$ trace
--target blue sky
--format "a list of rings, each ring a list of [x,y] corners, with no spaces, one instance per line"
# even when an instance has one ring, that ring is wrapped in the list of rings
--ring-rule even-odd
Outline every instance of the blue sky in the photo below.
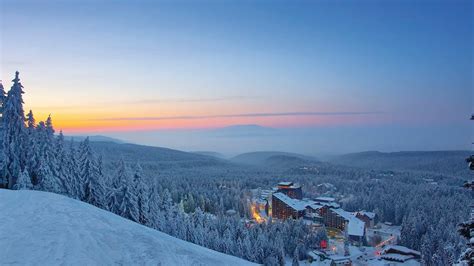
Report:
[[[473,95],[472,41],[473,7],[470,1],[76,1],[3,1],[0,6],[1,26],[1,77],[6,85],[15,70],[20,69],[27,93],[25,97],[26,105],[42,117],[52,113],[57,125],[67,132],[125,132],[145,130],[212,128],[240,124],[257,124],[274,128],[359,127],[386,126],[440,128],[453,134],[446,134],[446,147],[460,147],[460,142],[448,139],[468,128],[466,119],[472,111]],[[282,113],[308,113],[308,116],[296,115],[278,116]],[[247,114],[276,114],[272,116],[244,116]],[[324,117],[315,113],[334,113]],[[182,119],[196,115],[199,119]]]

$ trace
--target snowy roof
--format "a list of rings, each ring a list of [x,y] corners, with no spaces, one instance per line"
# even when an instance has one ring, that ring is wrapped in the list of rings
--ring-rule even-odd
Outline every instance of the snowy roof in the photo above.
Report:
[[[375,213],[366,211],[359,211],[358,213],[362,215],[364,215],[368,217],[370,219],[374,219],[376,215]]]
[[[280,192],[276,193],[274,193],[273,196],[274,196],[283,202],[290,207],[298,211],[302,211],[305,210],[307,204],[305,202],[295,199],[291,198],[284,194]]]
[[[317,203],[311,203],[306,206],[315,210],[318,210],[324,207],[324,206]]]
[[[381,256],[382,259],[396,261],[400,262],[404,262],[411,259],[414,259],[414,256],[410,255],[405,255],[390,253],[392,254],[385,254]]]
[[[293,184],[293,182],[280,182],[279,181],[278,186],[292,186]]]
[[[335,198],[329,197],[318,197],[314,200],[324,202],[334,202],[335,200]]]
[[[306,254],[309,256],[314,260],[314,259],[318,260],[322,257],[323,258],[327,258],[328,256],[323,252],[317,250],[313,250],[311,251],[310,251]]]
[[[381,253],[384,254],[392,253],[390,251],[390,250],[394,250],[403,254],[408,254],[417,256],[421,256],[421,253],[417,251],[413,250],[403,246],[395,245],[388,245],[383,249]]]
[[[334,255],[330,256],[330,259],[336,263],[342,263],[351,262],[351,261],[350,257],[343,256],[337,255]]]
[[[351,213],[344,210],[340,208],[331,210],[334,212],[348,221],[348,234],[354,236],[364,236],[365,232],[365,224],[363,221],[356,217]]]

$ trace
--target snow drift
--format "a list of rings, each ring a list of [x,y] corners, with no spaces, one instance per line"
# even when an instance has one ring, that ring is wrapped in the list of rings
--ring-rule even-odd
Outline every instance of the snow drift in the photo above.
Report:
[[[1,264],[42,265],[109,265],[113,264],[128,265],[252,265],[247,261],[207,249],[203,247],[177,239],[165,234],[130,221],[109,212],[97,208],[91,205],[56,194],[37,191],[16,191],[0,189],[0,219],[1,223],[0,236],[0,252]]]

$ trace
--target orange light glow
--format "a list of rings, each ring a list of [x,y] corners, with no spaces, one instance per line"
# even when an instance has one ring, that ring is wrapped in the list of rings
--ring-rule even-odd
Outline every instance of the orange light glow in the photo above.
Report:
[[[257,208],[253,202],[251,205],[251,211],[252,217],[256,222],[260,224],[261,223],[265,222],[266,221],[260,214],[257,209]]]

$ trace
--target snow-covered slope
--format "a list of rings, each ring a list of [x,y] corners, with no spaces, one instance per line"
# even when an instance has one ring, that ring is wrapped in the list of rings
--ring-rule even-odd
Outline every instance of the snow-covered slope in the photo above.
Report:
[[[114,264],[125,265],[251,265],[251,263],[241,259],[213,251],[172,237],[160,232],[132,222],[113,214],[84,203],[62,196],[50,193],[35,191],[15,191],[0,189],[0,264],[37,265],[110,265]]]

